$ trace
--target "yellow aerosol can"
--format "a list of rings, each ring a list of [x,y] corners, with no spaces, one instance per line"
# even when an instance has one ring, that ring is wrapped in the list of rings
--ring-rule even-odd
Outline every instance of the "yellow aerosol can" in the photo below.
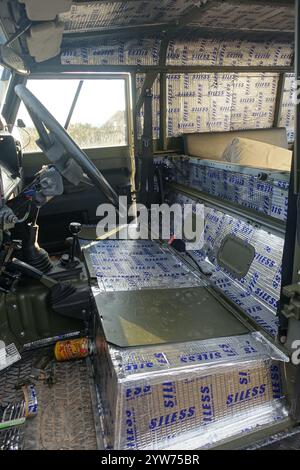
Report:
[[[67,361],[75,359],[79,359],[87,357],[91,352],[91,341],[86,337],[74,339],[59,341],[55,344],[54,354],[57,361]]]

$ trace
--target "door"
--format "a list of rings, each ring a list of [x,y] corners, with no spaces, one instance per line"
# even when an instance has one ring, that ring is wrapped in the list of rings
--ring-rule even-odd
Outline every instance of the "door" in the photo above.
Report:
[[[71,75],[66,76],[60,75],[28,78],[26,86],[39,99],[84,151],[104,175],[117,192],[122,195],[130,193],[133,170],[133,159],[131,115],[129,89],[129,74],[116,75],[100,74]],[[81,184],[76,187],[64,180],[64,192],[62,196],[55,197],[41,210],[39,218],[40,232],[40,242],[47,250],[55,250],[60,249],[62,241],[69,235],[68,226],[71,221],[76,221],[86,224],[96,224],[96,210],[98,205],[106,201],[104,196],[97,190],[92,187]],[[22,143],[23,153],[25,183],[30,182],[36,172],[44,165],[49,163],[36,144],[37,134],[31,119],[21,102],[17,115],[14,131]]]

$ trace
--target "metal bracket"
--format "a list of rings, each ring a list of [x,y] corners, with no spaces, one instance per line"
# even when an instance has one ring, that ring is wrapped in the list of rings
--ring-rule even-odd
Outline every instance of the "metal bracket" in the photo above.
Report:
[[[286,319],[295,318],[296,320],[300,320],[300,284],[294,284],[287,286],[283,287],[283,295],[290,299],[290,300],[289,304],[285,304],[282,310],[282,314]]]

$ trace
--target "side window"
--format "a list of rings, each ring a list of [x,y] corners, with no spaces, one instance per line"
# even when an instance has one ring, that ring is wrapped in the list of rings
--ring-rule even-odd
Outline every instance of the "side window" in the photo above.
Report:
[[[117,78],[107,79],[93,78],[89,79],[29,79],[26,86],[43,104],[78,144],[81,148],[102,147],[107,147],[127,145],[128,141],[125,84],[125,80]],[[30,117],[26,110],[25,106],[21,103],[18,113],[16,123],[24,152],[40,151],[35,142],[37,138],[37,133]],[[26,126],[20,127],[20,119]]]

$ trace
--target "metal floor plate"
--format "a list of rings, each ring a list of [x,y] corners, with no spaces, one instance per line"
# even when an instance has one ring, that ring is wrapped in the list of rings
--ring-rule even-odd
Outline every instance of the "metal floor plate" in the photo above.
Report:
[[[22,448],[30,450],[78,450],[97,449],[97,444],[94,420],[94,411],[91,396],[89,371],[86,360],[60,363],[53,361],[49,364],[53,369],[54,384],[50,387],[41,381],[35,382],[39,406],[38,415],[32,419],[27,419],[25,425],[22,426]],[[37,359],[46,353],[40,351],[34,354],[29,353],[19,362],[0,374],[0,404],[4,405],[10,402],[17,402],[22,399],[22,392],[15,389],[17,383],[28,378]]]
[[[121,292],[99,292],[97,288],[92,289],[98,312],[100,316],[107,341],[120,347],[137,346],[170,343],[174,343],[240,335],[248,333],[247,328],[213,297],[211,293],[202,287],[193,287],[195,288],[167,289]]]

